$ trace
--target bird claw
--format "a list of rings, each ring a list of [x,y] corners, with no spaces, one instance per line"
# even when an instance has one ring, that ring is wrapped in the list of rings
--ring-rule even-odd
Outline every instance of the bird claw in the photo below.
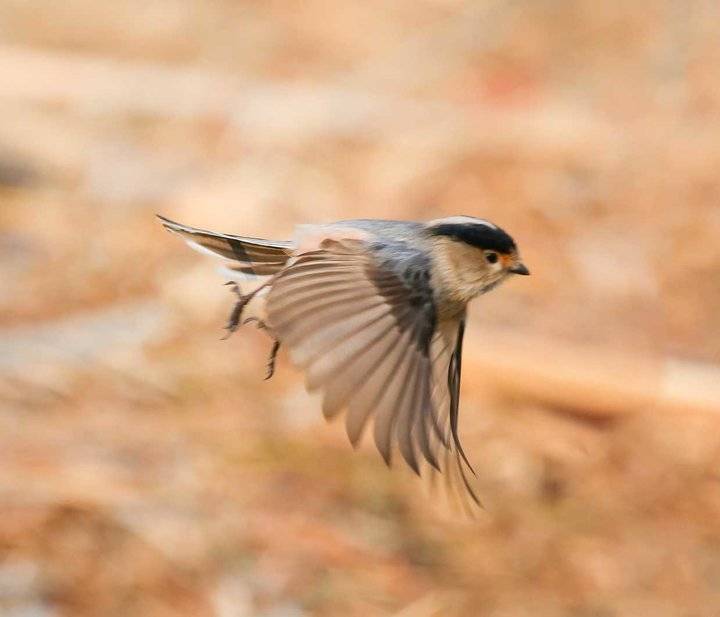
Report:
[[[245,308],[253,298],[265,285],[247,294],[242,294],[238,285],[231,281],[225,285],[232,285],[232,291],[238,295],[238,299],[230,315],[225,328],[228,331],[222,340],[226,340],[242,325],[255,323],[258,329],[270,332],[270,329],[265,322],[254,316],[247,317],[243,320],[242,315]],[[280,347],[280,341],[275,339],[270,354],[267,364],[267,369],[265,380],[269,379],[274,375],[276,358]]]
[[[247,296],[240,296],[239,300],[236,303],[230,315],[227,323],[225,327],[227,333],[223,338],[224,341],[231,336],[238,328],[241,324],[242,313],[249,302],[251,298]]]
[[[262,330],[269,330],[269,329],[265,322],[253,316],[254,317],[249,317],[245,319],[241,324],[244,325],[252,323],[256,323],[257,329]]]
[[[269,359],[267,363],[267,370],[265,380],[269,380],[274,374],[275,370],[276,357],[280,347],[280,340],[274,340],[273,346],[271,350]]]
[[[227,333],[221,340],[227,340],[241,325],[258,319],[251,317],[242,322],[242,315],[245,308],[259,291],[267,285],[264,285],[247,294],[243,294],[237,284],[231,280],[226,285],[232,285],[231,291],[237,294],[238,299],[229,317],[225,328]]]

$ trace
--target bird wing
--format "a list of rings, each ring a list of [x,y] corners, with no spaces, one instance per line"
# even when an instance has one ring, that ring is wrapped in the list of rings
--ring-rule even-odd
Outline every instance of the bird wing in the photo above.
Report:
[[[442,443],[446,446],[443,469],[446,473],[448,493],[459,493],[461,507],[467,509],[467,496],[477,505],[481,504],[469,481],[468,472],[475,476],[475,472],[468,460],[459,438],[459,407],[462,364],[462,349],[466,318],[464,314],[440,324],[434,336],[431,347],[432,361],[435,371],[433,397],[443,434]]]
[[[396,446],[406,463],[419,475],[422,459],[438,471],[449,461],[438,456],[441,451],[454,454],[460,468],[465,462],[457,431],[458,404],[463,320],[438,323],[430,283],[430,261],[424,253],[405,244],[333,238],[322,241],[317,249],[299,255],[274,278],[267,300],[269,322],[279,340],[289,348],[293,361],[305,371],[308,390],[322,390],[324,415],[330,419],[346,409],[346,431],[353,446],[358,443],[368,422],[372,417],[374,441],[385,462],[390,465],[392,448]],[[473,500],[477,500],[463,472],[466,487]]]
[[[289,241],[277,241],[219,233],[186,226],[157,215],[166,229],[183,237],[190,246],[203,252],[208,252],[231,261],[230,269],[246,274],[262,276],[275,274],[283,268],[294,250],[294,244]]]

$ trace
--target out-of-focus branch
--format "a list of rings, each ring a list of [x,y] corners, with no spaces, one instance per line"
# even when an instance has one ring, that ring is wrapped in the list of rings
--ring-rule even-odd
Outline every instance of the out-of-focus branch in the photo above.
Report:
[[[581,347],[526,335],[484,334],[479,344],[467,346],[472,350],[465,353],[466,376],[482,381],[501,394],[522,399],[530,399],[549,406],[565,409],[584,415],[607,417],[637,412],[693,412],[720,413],[720,367],[659,357],[615,353],[602,349]]]

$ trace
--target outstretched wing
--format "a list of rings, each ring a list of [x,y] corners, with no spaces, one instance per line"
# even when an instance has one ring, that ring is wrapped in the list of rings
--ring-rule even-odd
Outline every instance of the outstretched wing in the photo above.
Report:
[[[328,239],[320,243],[319,249],[302,254],[274,278],[267,300],[269,321],[278,338],[288,347],[295,363],[305,370],[308,389],[323,391],[323,413],[330,419],[346,409],[346,431],[353,445],[358,443],[366,426],[372,417],[374,442],[386,462],[390,465],[392,449],[395,445],[406,462],[418,475],[423,460],[438,471],[446,467],[449,458],[438,456],[443,451],[456,458],[468,493],[477,501],[462,469],[464,458],[458,437],[457,426],[462,322],[438,322],[430,280],[430,261],[424,253],[402,243]]]

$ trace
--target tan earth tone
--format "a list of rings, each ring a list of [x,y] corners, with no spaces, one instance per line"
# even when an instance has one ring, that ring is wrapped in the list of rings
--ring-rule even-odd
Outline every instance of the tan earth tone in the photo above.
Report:
[[[720,12],[716,1],[559,2],[361,1],[337,2],[6,0],[0,8],[0,614],[15,617],[256,617],[717,617],[720,613]],[[461,433],[486,509],[473,523],[448,512],[403,468],[388,472],[368,442],[354,454],[340,425],[327,425],[283,353],[273,381],[262,382],[270,341],[251,328],[219,341],[232,300],[211,260],[190,251],[155,222],[155,211],[190,225],[257,236],[289,238],[294,224],[363,216],[429,219],[456,214],[486,217],[512,232],[533,275],[519,278],[474,303],[465,348]]]

